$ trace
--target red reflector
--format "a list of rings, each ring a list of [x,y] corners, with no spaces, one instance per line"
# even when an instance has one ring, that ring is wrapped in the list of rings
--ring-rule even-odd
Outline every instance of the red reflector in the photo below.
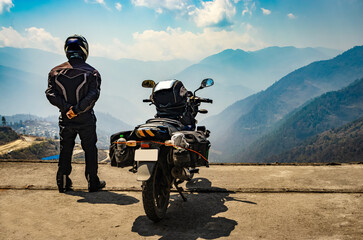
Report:
[[[141,148],[149,148],[151,146],[148,144],[141,144]]]

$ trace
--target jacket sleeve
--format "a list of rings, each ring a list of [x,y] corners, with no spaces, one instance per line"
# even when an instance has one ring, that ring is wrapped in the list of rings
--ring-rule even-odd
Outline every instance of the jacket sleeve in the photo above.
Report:
[[[85,112],[94,107],[94,106],[100,95],[101,76],[97,70],[95,70],[92,75],[89,76],[89,81],[88,92],[86,96],[82,99],[81,99],[77,105],[73,107],[73,110],[75,114],[79,114]]]
[[[71,106],[70,104],[66,102],[64,96],[60,94],[56,87],[56,84],[55,80],[56,76],[53,72],[50,72],[48,76],[48,87],[45,92],[47,98],[51,104],[59,108],[59,110],[63,113],[67,112]]]

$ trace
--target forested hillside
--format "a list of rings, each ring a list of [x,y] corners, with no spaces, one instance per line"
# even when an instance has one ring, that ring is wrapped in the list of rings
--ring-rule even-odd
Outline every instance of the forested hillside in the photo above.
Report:
[[[244,162],[264,162],[273,155],[279,154],[292,148],[297,146],[307,139],[329,129],[341,126],[357,119],[363,116],[363,78],[341,90],[327,93],[315,99],[287,118],[283,122],[279,128],[271,133],[261,138],[254,143],[243,154],[234,157]]]
[[[281,154],[272,156],[264,162],[335,162],[343,163],[346,162],[363,162],[363,118],[362,118],[336,129],[326,131],[316,136],[311,138],[299,146],[292,149]]]
[[[19,139],[19,135],[9,127],[3,126],[1,126],[0,129],[0,145],[2,145],[8,143],[17,139]]]

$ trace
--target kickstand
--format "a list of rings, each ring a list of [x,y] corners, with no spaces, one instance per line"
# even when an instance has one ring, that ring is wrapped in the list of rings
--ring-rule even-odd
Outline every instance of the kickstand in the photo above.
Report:
[[[178,184],[182,183],[180,181],[179,183],[174,180],[174,185],[176,188],[178,192],[182,198],[185,203],[187,200],[188,199],[184,196],[183,192],[183,188],[178,186]]]

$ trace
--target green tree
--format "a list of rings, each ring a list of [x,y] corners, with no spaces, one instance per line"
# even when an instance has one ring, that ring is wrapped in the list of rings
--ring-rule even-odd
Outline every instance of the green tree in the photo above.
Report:
[[[3,115],[2,117],[2,125],[5,126],[6,126],[6,119]]]

